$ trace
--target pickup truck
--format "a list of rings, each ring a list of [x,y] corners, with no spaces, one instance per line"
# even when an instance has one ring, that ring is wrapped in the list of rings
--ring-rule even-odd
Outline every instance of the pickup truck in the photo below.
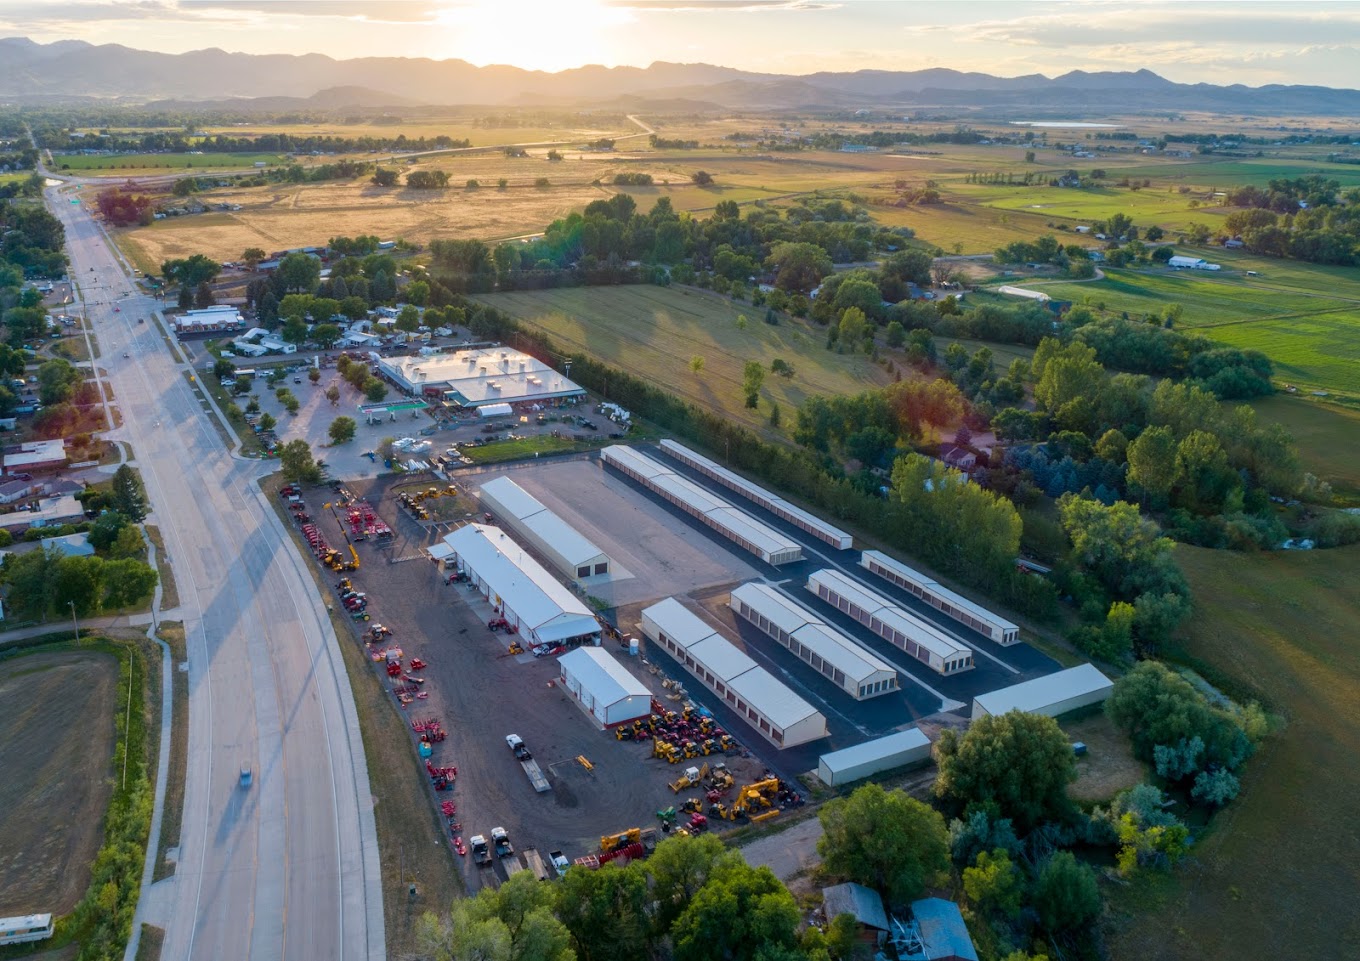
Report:
[[[507,832],[505,828],[501,827],[492,828],[491,837],[494,847],[496,856],[501,859],[514,855],[514,849]]]
[[[492,854],[486,838],[481,835],[475,835],[470,838],[470,844],[474,858],[475,863],[480,867],[492,864]]]
[[[537,793],[545,793],[551,790],[551,786],[536,760],[535,761],[521,738],[515,734],[506,735],[506,741]]]
[[[570,867],[570,863],[562,851],[551,851],[549,854],[550,861],[558,877],[564,876]]]

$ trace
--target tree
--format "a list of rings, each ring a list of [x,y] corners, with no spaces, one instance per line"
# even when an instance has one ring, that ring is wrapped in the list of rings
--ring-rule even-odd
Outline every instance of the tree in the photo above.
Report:
[[[364,381],[363,389],[366,399],[372,403],[378,403],[384,400],[388,393],[388,387],[381,379],[374,377],[370,377]]]
[[[852,350],[857,350],[864,346],[872,345],[872,333],[873,329],[863,310],[857,307],[851,307],[844,310],[836,327],[837,337],[840,343]]]
[[[287,255],[281,259],[275,273],[276,280],[285,292],[314,293],[319,285],[321,266],[320,259],[302,252],[294,252]]]
[[[419,309],[409,303],[402,307],[394,323],[395,329],[408,333],[414,333],[420,327],[421,321]]]
[[[221,270],[221,264],[202,254],[195,254],[187,258],[169,260],[162,263],[162,275],[168,283],[175,283],[192,290],[202,283],[209,283],[216,279]]]
[[[10,589],[5,603],[15,611],[30,619],[44,619],[52,607],[55,595],[55,576],[57,564],[64,558],[62,552],[55,545],[21,554],[16,554],[6,558],[0,573]]]
[[[100,573],[100,582],[104,592],[101,607],[112,610],[138,606],[151,597],[158,579],[157,570],[141,561],[131,557],[105,562]]]
[[[88,542],[97,552],[104,553],[111,548],[121,532],[130,525],[128,518],[117,511],[104,511],[91,525],[87,535]]]
[[[116,470],[111,483],[112,504],[114,509],[135,523],[140,523],[148,514],[148,504],[146,491],[138,471],[125,463]]]
[[[700,170],[695,172],[691,176],[691,180],[693,184],[700,186],[707,186],[714,183],[714,177],[706,171]]]
[[[1176,482],[1177,472],[1177,446],[1174,434],[1169,427],[1160,426],[1147,428],[1127,446],[1128,480],[1156,501],[1164,500]]]
[[[335,419],[329,427],[329,436],[332,444],[336,445],[349,442],[355,437],[357,425],[353,418],[346,416],[342,416]]]
[[[674,961],[754,961],[789,956],[772,952],[792,949],[796,945],[800,911],[791,894],[767,867],[754,868],[738,861],[720,870],[696,893],[688,907],[680,914],[671,930]]]
[[[216,302],[214,293],[210,284],[206,281],[198,284],[194,292],[194,307],[197,309],[204,309],[213,306]]]
[[[236,368],[230,359],[220,358],[215,361],[213,368],[213,373],[220,380],[230,378],[234,375]]]
[[[57,561],[54,571],[53,601],[59,610],[74,606],[75,612],[81,617],[96,613],[101,609],[104,598],[104,587],[103,578],[105,563],[102,558],[90,556],[83,557],[67,556]]]
[[[520,872],[499,888],[483,888],[475,897],[454,902],[448,922],[442,923],[429,913],[420,919],[417,936],[423,955],[437,961],[575,961],[567,929],[553,914],[554,890],[527,872]]]
[[[268,413],[264,413],[259,417],[258,425],[263,433],[273,432],[277,425],[277,419]]]
[[[576,865],[569,869],[558,886],[557,915],[570,934],[577,956],[582,961],[609,961],[638,955],[640,946],[647,944],[649,927],[646,909],[650,901],[646,874],[640,862],[622,868],[612,863],[593,871]]]
[[[987,715],[976,719],[961,738],[947,730],[938,743],[940,758],[935,793],[948,807],[960,812],[974,805],[994,805],[1000,816],[1011,819],[1021,831],[1027,831],[1042,821],[1062,817],[1071,809],[1066,793],[1067,785],[1076,778],[1075,763],[1068,738],[1052,718],[1014,710],[1002,716]]]
[[[745,407],[753,409],[758,406],[758,395],[764,381],[765,373],[763,365],[757,361],[748,361],[743,367],[743,390],[745,397]]]
[[[647,870],[652,878],[652,891],[656,906],[653,917],[654,929],[659,935],[668,932],[677,918],[687,910],[694,897],[713,876],[741,864],[742,858],[738,851],[728,848],[715,835],[703,834],[691,837],[670,837],[661,842],[647,862]]]
[[[397,185],[399,172],[395,170],[390,170],[379,167],[377,167],[371,179],[373,184],[382,187],[393,187]]]
[[[691,357],[688,364],[690,371],[696,375],[701,373],[705,364],[704,358],[700,355],[695,354]]]
[[[120,531],[108,550],[108,557],[113,560],[126,559],[142,560],[146,553],[146,544],[137,525],[127,524]]]
[[[314,326],[310,333],[310,339],[323,350],[330,350],[339,341],[341,334],[340,328],[336,324],[326,323],[319,323]]]
[[[776,272],[775,284],[780,290],[806,293],[817,285],[819,281],[833,270],[832,260],[824,249],[811,243],[782,242],[775,245],[765,263],[766,267]]]
[[[1218,766],[1231,770],[1241,764],[1254,751],[1254,741],[1264,734],[1263,725],[1248,729],[1238,716],[1216,708],[1188,681],[1158,662],[1145,660],[1116,681],[1105,708],[1110,720],[1130,737],[1136,757],[1153,763],[1158,746],[1190,744],[1197,738],[1203,745],[1203,767]]]
[[[895,320],[887,325],[885,332],[885,341],[888,347],[894,349],[901,349],[905,343],[906,337],[906,333],[905,329],[901,323]]]
[[[990,852],[980,852],[974,866],[965,869],[962,873],[962,882],[965,894],[970,902],[983,911],[994,912],[1008,918],[1018,917],[1024,892],[1023,878],[1018,868],[1011,860],[1006,850],[996,849]]]
[[[307,441],[296,439],[285,443],[278,449],[282,474],[287,481],[298,483],[320,483],[323,471],[317,466]]]
[[[58,358],[44,362],[38,369],[38,399],[45,407],[70,402],[73,398],[77,388],[83,381],[83,374],[67,360]]]
[[[1060,851],[1048,859],[1039,874],[1034,893],[1034,904],[1043,928],[1053,934],[1075,930],[1094,920],[1101,911],[1101,899],[1094,871],[1078,861],[1070,851]]]
[[[327,388],[324,395],[333,407],[337,405],[340,397],[339,388],[333,384]]]
[[[315,385],[318,384],[321,377],[321,372],[317,367],[313,366],[308,369],[308,378],[311,384]]]
[[[827,871],[885,892],[891,904],[904,904],[914,899],[949,868],[949,848],[947,830],[943,819],[937,811],[898,790],[890,792],[871,782],[855,790],[849,797],[832,799],[818,812],[824,835],[817,843]]]
[[[267,258],[267,254],[262,248],[256,247],[249,247],[242,253],[242,260],[245,264],[248,270],[254,271],[258,264]]]

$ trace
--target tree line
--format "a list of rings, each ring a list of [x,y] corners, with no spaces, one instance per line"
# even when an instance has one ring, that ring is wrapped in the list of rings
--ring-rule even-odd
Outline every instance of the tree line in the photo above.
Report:
[[[37,126],[34,135],[41,147],[55,151],[98,150],[125,153],[169,153],[180,154],[196,151],[215,153],[331,154],[377,152],[411,152],[470,147],[472,142],[443,135],[409,138],[404,134],[388,137],[345,137],[330,135],[298,135],[286,133],[266,133],[251,137],[232,137],[224,135],[201,136],[188,132],[151,131],[116,134],[104,131],[77,136],[74,130]]]

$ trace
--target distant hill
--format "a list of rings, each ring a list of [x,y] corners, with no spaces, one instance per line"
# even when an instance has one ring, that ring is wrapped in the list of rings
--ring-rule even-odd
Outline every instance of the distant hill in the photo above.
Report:
[[[464,61],[385,57],[338,60],[322,55],[252,55],[208,49],[174,55],[75,41],[40,44],[23,37],[0,38],[0,98],[36,102],[97,98],[156,103],[169,109],[202,109],[227,103],[234,109],[258,111],[402,107],[463,104],[497,105],[554,104],[600,105],[630,98],[653,103],[687,101],[728,109],[821,108],[910,109],[937,106],[983,109],[1010,115],[1139,110],[1170,111],[1204,109],[1243,114],[1360,114],[1360,91],[1301,86],[1270,85],[1258,88],[1175,83],[1147,70],[1124,72],[1070,72],[1054,78],[1035,75],[1007,78],[941,68],[895,71],[820,72],[802,76],[765,74],[706,64],[655,63],[645,68],[588,66],[552,73],[502,66],[476,67]]]

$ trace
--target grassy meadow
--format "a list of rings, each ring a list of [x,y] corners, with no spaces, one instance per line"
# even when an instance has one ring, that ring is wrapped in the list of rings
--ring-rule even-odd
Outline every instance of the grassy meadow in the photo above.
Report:
[[[767,430],[771,401],[780,405],[783,429],[792,427],[795,410],[807,395],[854,393],[891,382],[891,376],[864,355],[840,354],[824,350],[825,332],[805,322],[790,319],[773,326],[763,322],[763,309],[739,305],[709,292],[648,286],[618,287],[487,294],[476,298],[545,331],[560,348],[585,352],[753,428]],[[746,409],[742,387],[744,364],[754,359],[767,370],[758,410]],[[774,358],[782,358],[794,366],[794,376],[787,378],[767,372]],[[705,360],[698,375],[690,371],[690,359],[697,355]],[[744,329],[738,318],[747,316]]]
[[[1288,722],[1248,764],[1241,796],[1196,843],[1191,861],[1171,877],[1153,875],[1115,892],[1110,928],[1113,956],[1156,961],[1203,958],[1357,957],[1360,953],[1360,914],[1354,910],[1354,892],[1360,889],[1360,836],[1352,813],[1360,783],[1360,649],[1355,643],[1355,625],[1360,619],[1360,545],[1328,551],[1245,554],[1182,547],[1177,550],[1196,597],[1196,611],[1184,633],[1184,654],[1209,666],[1226,683],[1259,698]]]
[[[132,153],[101,155],[66,155],[58,154],[53,157],[53,169],[98,175],[102,171],[116,171],[122,174],[133,172],[167,175],[180,170],[232,169],[253,167],[256,162],[263,162],[272,166],[286,162],[285,155],[274,153],[209,153],[199,154]]]
[[[1296,442],[1305,468],[1332,485],[1335,493],[1348,505],[1360,505],[1360,442],[1360,411],[1337,406],[1303,394],[1282,394],[1256,399],[1251,402],[1261,423],[1278,423],[1287,429]]]

